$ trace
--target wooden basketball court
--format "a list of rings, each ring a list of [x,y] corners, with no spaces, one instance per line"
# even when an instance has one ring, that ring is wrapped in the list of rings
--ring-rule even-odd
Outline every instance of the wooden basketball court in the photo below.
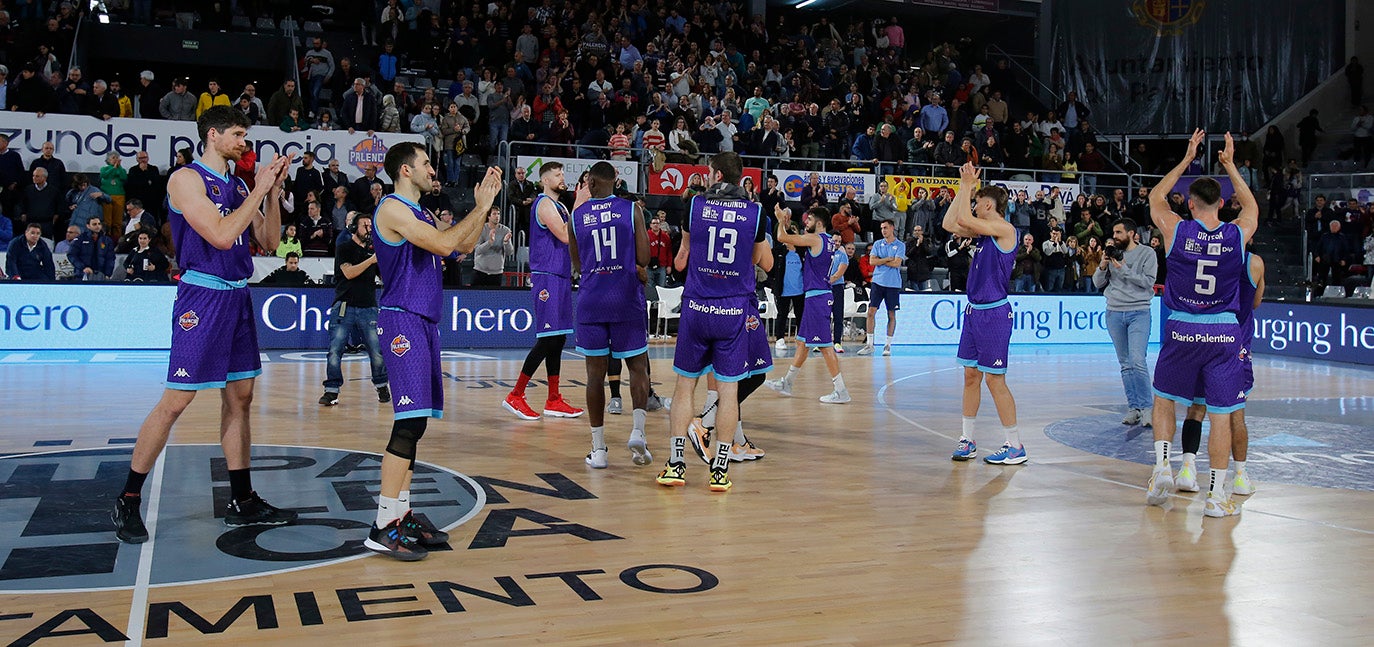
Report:
[[[610,469],[593,471],[582,462],[589,445],[586,419],[519,422],[500,408],[524,351],[477,352],[447,360],[446,419],[431,424],[417,458],[480,484],[475,504],[453,508],[452,549],[408,565],[358,551],[365,505],[352,506],[353,521],[276,529],[231,540],[209,504],[217,447],[193,447],[217,441],[218,395],[202,393],[173,432],[173,444],[144,496],[154,540],[142,546],[113,545],[113,531],[94,524],[116,490],[75,487],[59,497],[36,498],[47,488],[127,470],[127,443],[162,390],[166,354],[0,354],[0,377],[10,405],[0,419],[0,547],[0,641],[16,645],[165,644],[481,644],[640,645],[664,642],[744,645],[1051,644],[1374,645],[1367,607],[1374,594],[1374,495],[1369,484],[1374,422],[1369,369],[1257,357],[1251,469],[1260,486],[1238,518],[1202,519],[1202,494],[1181,494],[1165,509],[1144,505],[1150,431],[1118,424],[1123,403],[1115,358],[1108,346],[1013,350],[1010,377],[1030,462],[1017,468],[948,460],[958,434],[961,375],[950,350],[899,349],[892,358],[843,356],[842,365],[855,402],[837,407],[817,403],[830,386],[819,356],[806,364],[791,400],[764,389],[744,404],[746,431],[768,457],[730,468],[735,487],[723,496],[706,490],[707,468],[689,453],[687,488],[663,488],[653,481],[667,450],[667,414],[649,414],[652,466],[634,467],[625,448],[630,416],[607,416]],[[328,518],[375,492],[376,470],[356,453],[383,450],[391,408],[375,401],[364,362],[350,361],[340,406],[317,406],[324,366],[321,353],[272,355],[255,393],[254,439],[261,455],[302,455],[256,463],[256,485],[272,503],[307,506],[302,518]],[[253,573],[203,577],[226,552],[242,555],[252,545]],[[977,438],[985,456],[1002,441],[990,398],[985,398]],[[670,347],[655,346],[653,368],[663,395],[671,395]],[[129,575],[109,587],[71,584],[103,569]],[[288,556],[322,548],[337,548],[325,562],[301,567]],[[1336,447],[1331,436],[1292,430],[1338,427],[1354,449]],[[564,383],[585,377],[580,361],[567,354]],[[342,475],[302,501],[329,468]],[[1278,480],[1316,482],[1344,468],[1331,488]],[[439,469],[424,472],[442,482],[469,482]],[[81,449],[94,449],[97,463],[71,463]],[[585,402],[579,387],[568,386],[569,402]],[[1140,463],[1110,457],[1122,449]]]

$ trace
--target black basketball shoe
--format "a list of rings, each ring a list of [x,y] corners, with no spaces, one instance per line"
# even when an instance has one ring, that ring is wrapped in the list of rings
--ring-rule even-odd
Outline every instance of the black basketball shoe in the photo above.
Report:
[[[256,492],[252,492],[247,499],[241,501],[231,500],[228,505],[224,519],[225,525],[231,527],[258,526],[274,526],[292,523],[297,519],[298,513],[294,511],[279,509],[266,502]]]
[[[393,558],[402,561],[418,561],[424,559],[429,552],[419,544],[417,539],[401,527],[402,519],[396,519],[382,528],[378,528],[374,523],[371,528],[368,539],[364,540],[364,546],[370,550]]]
[[[122,495],[116,498],[111,516],[116,530],[116,538],[123,542],[136,544],[146,542],[149,535],[140,514],[141,497]]]
[[[446,532],[439,530],[423,515],[416,516],[412,511],[407,511],[406,515],[402,518],[400,524],[403,532],[415,539],[421,546],[430,547],[443,545],[448,542],[449,536]]]

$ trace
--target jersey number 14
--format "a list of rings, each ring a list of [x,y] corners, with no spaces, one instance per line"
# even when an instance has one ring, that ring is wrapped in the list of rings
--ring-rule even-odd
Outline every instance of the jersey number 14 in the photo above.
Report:
[[[605,257],[613,262],[617,260],[616,230],[612,227],[592,229],[593,247],[596,260],[599,263],[603,262],[603,248],[607,249]]]

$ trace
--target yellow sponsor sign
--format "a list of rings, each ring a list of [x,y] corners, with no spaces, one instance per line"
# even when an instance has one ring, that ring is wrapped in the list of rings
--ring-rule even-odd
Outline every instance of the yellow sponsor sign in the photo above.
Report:
[[[905,211],[909,206],[911,202],[921,196],[919,189],[924,189],[924,195],[928,196],[932,195],[932,191],[944,191],[951,200],[958,187],[959,178],[942,178],[923,176],[889,175],[884,177],[889,185],[889,190],[896,199],[897,208]]]

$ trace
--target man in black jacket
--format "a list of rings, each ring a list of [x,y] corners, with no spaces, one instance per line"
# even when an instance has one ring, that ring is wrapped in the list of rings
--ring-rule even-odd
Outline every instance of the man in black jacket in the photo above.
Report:
[[[357,130],[370,131],[376,131],[378,122],[378,108],[367,91],[365,79],[356,77],[353,82],[353,89],[344,98],[342,107],[339,114],[339,122],[349,129],[350,134]]]
[[[52,87],[43,79],[38,76],[34,67],[30,64],[22,68],[19,78],[12,83],[9,92],[8,105],[5,110],[36,113],[40,116],[53,110],[55,106],[55,99]]]
[[[126,205],[136,200],[153,215],[154,219],[162,219],[165,215],[162,210],[166,187],[166,178],[161,175],[157,166],[151,164],[148,151],[138,151],[136,155],[136,164],[129,169],[125,185]]]
[[[55,266],[50,249],[42,238],[40,226],[31,223],[26,229],[24,235],[12,239],[7,251],[5,272],[11,280],[24,281],[55,281]]]
[[[907,288],[918,291],[931,291],[933,261],[940,249],[939,245],[934,239],[926,237],[923,225],[915,225],[910,236],[906,240]]]
[[[1313,275],[1314,293],[1318,296],[1322,295],[1327,285],[1342,286],[1348,266],[1349,247],[1345,236],[1341,232],[1341,221],[1332,219],[1328,225],[1329,231],[1323,235],[1317,244],[1314,252]],[[1326,280],[1329,273],[1330,281]]]
[[[1078,100],[1077,92],[1071,91],[1067,95],[1066,100],[1058,106],[1057,113],[1060,117],[1066,129],[1072,131],[1077,128],[1080,121],[1085,121],[1089,118],[1090,112],[1089,108]]]
[[[38,167],[32,173],[32,183],[25,186],[18,204],[19,222],[40,226],[44,238],[51,238],[60,213],[60,206],[63,196],[60,188],[48,181],[47,170]]]

